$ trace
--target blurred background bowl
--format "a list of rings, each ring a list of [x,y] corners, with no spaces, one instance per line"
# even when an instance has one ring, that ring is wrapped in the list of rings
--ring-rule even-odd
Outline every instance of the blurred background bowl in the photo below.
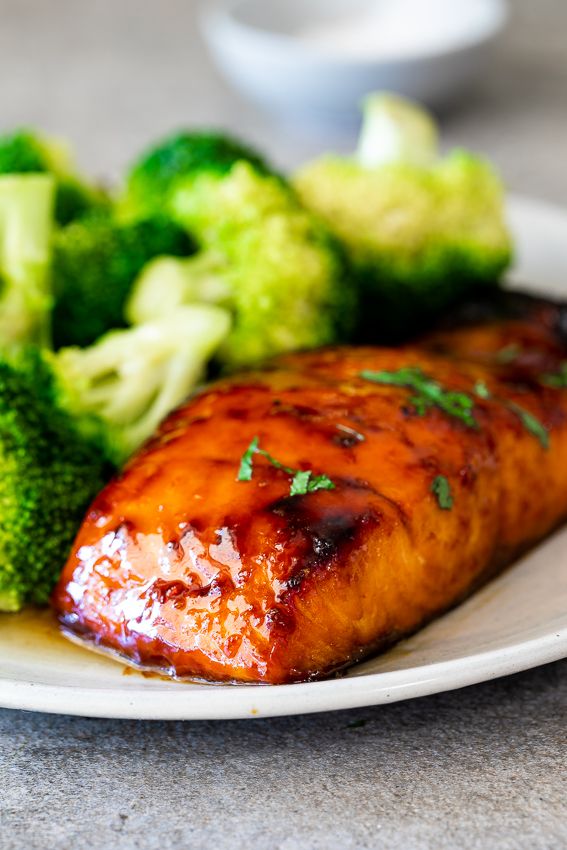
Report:
[[[368,92],[381,89],[393,91],[435,107],[448,104],[465,90],[486,67],[490,47],[504,26],[507,18],[507,3],[500,0],[334,0],[213,0],[203,9],[201,19],[204,36],[214,59],[230,83],[253,101],[285,119],[315,122],[346,122],[356,118],[359,101]]]

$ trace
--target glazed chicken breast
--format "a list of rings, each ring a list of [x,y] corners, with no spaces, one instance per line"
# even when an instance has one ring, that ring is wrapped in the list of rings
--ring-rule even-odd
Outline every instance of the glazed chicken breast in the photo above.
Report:
[[[455,604],[561,523],[567,515],[567,315],[563,307],[518,296],[505,296],[453,319],[449,327],[414,345],[398,348],[346,347],[289,356],[255,372],[215,382],[171,415],[156,435],[92,504],[52,599],[65,630],[99,648],[114,651],[130,662],[177,676],[248,682],[285,683],[323,677],[391,644]]]

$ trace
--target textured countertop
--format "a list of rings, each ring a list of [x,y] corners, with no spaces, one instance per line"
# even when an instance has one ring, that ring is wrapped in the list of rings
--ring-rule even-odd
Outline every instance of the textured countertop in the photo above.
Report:
[[[325,715],[248,722],[174,723],[86,720],[0,710],[0,850],[154,850],[217,848],[287,850],[382,848],[406,850],[557,850],[567,847],[567,665],[565,661],[499,681],[407,703]],[[194,2],[177,0],[0,0],[0,127],[34,123],[71,137],[80,149],[82,164],[97,173],[113,175],[149,139],[181,123],[221,124],[236,129],[270,151],[283,167],[326,146],[347,146],[348,140],[288,136],[227,90],[210,65],[196,34]],[[494,157],[513,190],[567,204],[567,4],[561,0],[516,0],[512,22],[488,76],[463,108],[444,117],[447,143],[465,143]]]

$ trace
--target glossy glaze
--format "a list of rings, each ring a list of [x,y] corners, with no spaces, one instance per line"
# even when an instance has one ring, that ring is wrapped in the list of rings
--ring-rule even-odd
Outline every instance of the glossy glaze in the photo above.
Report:
[[[466,327],[445,330],[416,346],[398,349],[346,348],[289,356],[263,371],[218,382],[170,416],[154,439],[100,495],[88,513],[52,601],[67,629],[98,645],[118,650],[136,662],[181,676],[273,683],[297,681],[322,676],[389,644],[451,606],[563,520],[567,514],[567,391],[542,386],[540,375],[557,370],[567,354],[560,311],[552,305],[528,302],[509,319],[469,319]],[[371,384],[359,377],[360,370],[393,370],[416,365],[447,388],[471,393],[477,380],[486,384],[495,398],[475,403],[476,430],[434,408],[420,417],[410,405],[408,389]],[[262,446],[286,465],[329,475],[336,489],[290,497],[289,475],[256,456],[252,482],[236,481],[240,457],[256,434]],[[507,404],[518,403],[549,429],[550,445],[547,451]],[[430,488],[436,475],[448,478],[454,499],[452,510],[442,510]],[[518,346],[512,361],[500,352]]]

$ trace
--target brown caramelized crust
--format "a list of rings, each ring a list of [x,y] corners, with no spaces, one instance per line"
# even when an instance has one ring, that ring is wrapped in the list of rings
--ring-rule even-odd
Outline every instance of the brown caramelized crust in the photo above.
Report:
[[[66,628],[101,647],[115,650],[135,662],[181,676],[273,683],[291,682],[322,676],[397,640],[465,597],[476,586],[558,525],[567,516],[567,391],[547,386],[540,376],[559,371],[566,354],[557,307],[533,303],[519,318],[475,322],[439,333],[418,346],[396,349],[342,348],[290,356],[263,371],[218,382],[171,415],[155,437],[96,499],[84,522],[52,601]],[[416,365],[447,389],[473,394],[479,380],[490,390],[491,399],[475,398],[476,429],[434,407],[419,416],[407,388],[374,384],[360,378],[361,370],[396,370]],[[237,482],[240,459],[255,435],[263,448],[287,466],[330,476],[336,489],[290,497],[290,476],[256,454],[252,481]],[[454,501],[451,509],[442,509],[431,487],[438,475],[447,477]],[[549,448],[529,430],[514,404],[533,415],[549,432]]]

